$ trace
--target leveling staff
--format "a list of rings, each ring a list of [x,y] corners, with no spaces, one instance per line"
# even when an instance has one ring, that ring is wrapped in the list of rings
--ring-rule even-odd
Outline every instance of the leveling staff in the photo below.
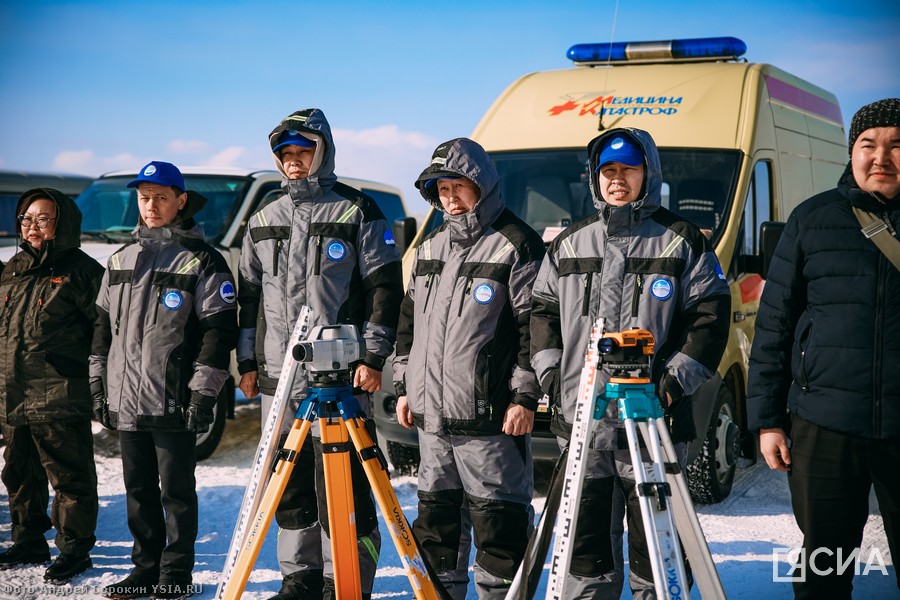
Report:
[[[564,447],[574,421],[580,373],[593,322],[603,316],[607,330],[648,329],[657,342],[651,375],[663,405],[677,454],[685,456],[685,442],[696,437],[690,396],[713,375],[727,344],[731,293],[706,237],[693,225],[661,207],[662,174],[656,145],[646,130],[610,129],[588,144],[590,187],[597,213],[567,228],[551,244],[534,286],[532,317],[532,364],[553,405],[552,429]],[[626,438],[612,402],[593,433],[573,549],[573,559],[567,587],[575,597],[605,597],[619,582],[613,563],[610,533],[614,479],[618,477],[627,497],[631,589],[636,597],[654,593],[653,579]]]

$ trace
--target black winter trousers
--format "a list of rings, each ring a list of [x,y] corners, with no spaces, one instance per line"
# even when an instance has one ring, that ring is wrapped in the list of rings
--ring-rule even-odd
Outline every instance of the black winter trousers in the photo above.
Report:
[[[806,552],[806,582],[794,582],[795,599],[851,598],[854,567],[852,563],[838,576],[838,551],[843,562],[862,542],[863,532],[869,513],[869,496],[873,485],[882,517],[891,556],[895,564],[900,554],[900,479],[897,472],[900,461],[900,440],[877,440],[856,437],[824,429],[793,415],[791,435],[792,441],[791,453],[792,461],[789,481],[795,518],[804,536],[803,547]],[[821,548],[814,559],[816,569],[821,572],[831,569],[828,575],[818,575],[810,568],[811,553]],[[883,577],[878,570],[869,572],[868,577]],[[883,558],[887,561],[886,548],[879,548]],[[867,553],[859,556],[862,564],[869,557]],[[900,588],[900,569],[897,573]]]
[[[196,456],[195,451],[196,435],[191,432],[119,432],[125,488],[128,526],[133,538],[132,560],[138,573],[158,574],[160,583],[190,583],[195,558],[194,547],[198,530],[198,505],[195,476]]]
[[[76,556],[86,554],[94,547],[98,508],[97,478],[93,452],[93,441],[90,420],[80,419],[12,426],[2,423],[2,431],[6,444],[4,451],[5,463],[0,476],[8,491],[13,543],[27,546],[46,547],[44,534],[52,525],[56,530],[56,545],[60,553]],[[49,519],[47,513],[49,497],[48,481],[55,492]]]

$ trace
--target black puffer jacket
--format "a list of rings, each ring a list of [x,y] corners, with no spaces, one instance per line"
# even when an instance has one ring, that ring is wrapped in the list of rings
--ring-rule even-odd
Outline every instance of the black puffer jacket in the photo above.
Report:
[[[25,192],[19,199],[15,214],[22,214],[35,195],[52,199],[58,208],[55,239],[46,241],[38,253],[27,241],[21,244],[22,250],[11,259],[0,275],[0,406],[0,420],[16,427],[34,422],[91,417],[91,399],[88,386],[88,363],[95,312],[95,301],[103,273],[101,265],[79,249],[82,214],[71,198],[53,189],[35,189]]]
[[[865,209],[889,220],[895,232],[900,231],[900,196],[883,204],[878,198],[857,188],[849,164],[837,187],[805,201],[791,215],[774,257],[760,304],[750,362],[749,413],[751,430],[778,427],[788,431],[788,411],[823,428],[870,438],[900,438],[900,295],[900,273],[862,232],[850,205]]]

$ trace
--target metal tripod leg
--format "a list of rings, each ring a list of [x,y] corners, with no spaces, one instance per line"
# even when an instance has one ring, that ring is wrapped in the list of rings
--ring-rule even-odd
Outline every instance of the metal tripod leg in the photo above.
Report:
[[[411,529],[389,480],[387,465],[382,454],[366,429],[364,419],[357,417],[344,421],[349,436],[358,453],[380,510],[387,524],[392,539],[408,576],[416,600],[438,600],[439,596],[434,582],[428,572],[417,543],[412,534]]]
[[[338,407],[343,405],[343,388],[319,390],[319,417],[326,499],[334,575],[336,598],[340,600],[361,599],[362,590],[359,569],[358,543],[350,462],[350,447],[347,428]],[[346,392],[352,400],[352,394],[348,387]]]
[[[667,466],[666,479],[671,489],[674,521],[689,561],[692,567],[692,572],[699,591],[704,599],[709,598],[724,599],[726,596],[698,518],[693,505],[684,475],[680,468],[670,436],[662,419],[658,419],[655,424],[656,434],[659,440],[663,459]],[[650,434],[648,423],[638,423],[645,438]]]
[[[664,599],[684,598],[689,589],[672,510],[673,501],[666,478],[664,465],[654,422],[641,422],[641,430],[651,458],[649,462],[642,459],[637,436],[637,426],[634,420],[628,418],[624,421],[631,459],[634,470],[636,492],[638,496],[657,598]]]

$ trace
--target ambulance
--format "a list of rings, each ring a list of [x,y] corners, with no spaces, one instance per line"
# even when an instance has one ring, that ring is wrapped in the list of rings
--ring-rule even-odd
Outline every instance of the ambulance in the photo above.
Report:
[[[729,344],[715,377],[693,396],[698,438],[689,449],[689,478],[695,502],[715,503],[729,496],[738,459],[755,459],[756,440],[747,431],[746,392],[749,354],[765,270],[784,222],[793,208],[811,195],[835,186],[848,159],[841,112],[835,95],[772,65],[745,61],[746,44],[737,38],[725,37],[666,41],[577,44],[567,51],[573,67],[529,74],[517,79],[495,100],[471,134],[490,154],[500,175],[500,184],[506,205],[539,232],[547,244],[567,226],[595,212],[588,186],[586,143],[602,132],[619,126],[648,130],[659,147],[663,173],[663,206],[695,224],[710,238],[733,293]],[[533,438],[535,458],[554,456],[558,450],[547,426],[547,415],[538,413]],[[432,210],[411,245],[415,247],[426,234],[441,224],[441,212]],[[408,277],[412,254],[404,256]]]

